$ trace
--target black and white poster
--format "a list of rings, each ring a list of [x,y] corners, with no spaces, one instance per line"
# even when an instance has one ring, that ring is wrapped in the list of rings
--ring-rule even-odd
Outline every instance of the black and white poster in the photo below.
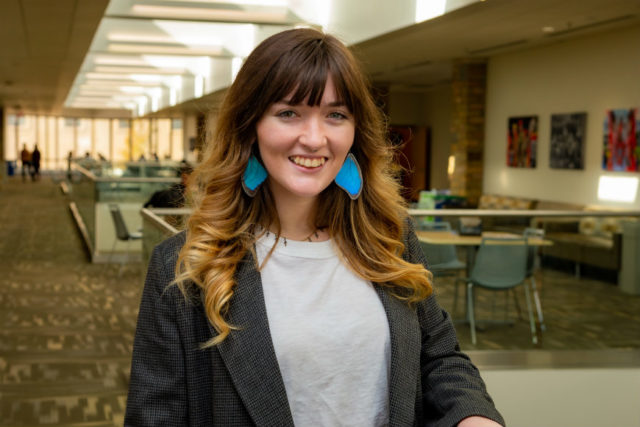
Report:
[[[550,167],[557,169],[584,169],[584,144],[587,113],[571,113],[569,114],[552,114],[551,121],[550,158]]]

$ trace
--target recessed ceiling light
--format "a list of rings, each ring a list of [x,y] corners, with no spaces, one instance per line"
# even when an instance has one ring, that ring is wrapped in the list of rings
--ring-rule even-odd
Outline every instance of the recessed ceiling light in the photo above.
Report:
[[[546,26],[542,28],[542,32],[547,34],[552,33],[555,31],[555,28],[551,26]]]

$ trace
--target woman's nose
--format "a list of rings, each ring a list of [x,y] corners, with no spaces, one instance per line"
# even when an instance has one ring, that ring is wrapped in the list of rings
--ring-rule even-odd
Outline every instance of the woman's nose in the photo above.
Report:
[[[327,144],[327,138],[324,125],[321,119],[317,117],[309,117],[305,122],[299,138],[300,143],[310,148],[312,151],[316,151],[323,146]]]

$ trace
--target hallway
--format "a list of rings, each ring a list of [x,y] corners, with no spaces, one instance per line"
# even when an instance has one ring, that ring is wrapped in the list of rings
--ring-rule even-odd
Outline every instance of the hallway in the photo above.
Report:
[[[89,263],[70,215],[67,200],[47,176],[38,182],[21,182],[18,177],[11,179],[0,191],[0,336],[0,426],[62,425],[67,426],[107,426],[122,425],[126,398],[128,370],[142,279],[135,266],[127,267],[119,278],[117,266],[93,265]]]

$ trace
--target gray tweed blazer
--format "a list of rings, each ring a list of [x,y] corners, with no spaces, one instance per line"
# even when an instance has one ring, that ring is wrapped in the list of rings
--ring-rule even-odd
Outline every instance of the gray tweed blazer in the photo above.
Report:
[[[176,286],[166,288],[174,277],[174,266],[185,236],[181,233],[165,241],[155,248],[150,262],[140,307],[132,360],[130,385],[125,420],[125,426],[294,426],[285,389],[272,343],[260,278],[250,253],[236,271],[237,287],[230,303],[228,317],[232,325],[240,327],[218,346],[201,350],[200,345],[216,334],[206,317],[198,296],[187,302]],[[388,294],[384,287],[375,285],[387,315],[391,336],[391,355],[389,401],[389,426],[454,426],[465,417],[478,414],[505,424],[487,392],[477,369],[460,350],[451,321],[432,296],[412,309],[404,303]],[[405,257],[410,262],[427,264],[414,233],[409,232]]]

